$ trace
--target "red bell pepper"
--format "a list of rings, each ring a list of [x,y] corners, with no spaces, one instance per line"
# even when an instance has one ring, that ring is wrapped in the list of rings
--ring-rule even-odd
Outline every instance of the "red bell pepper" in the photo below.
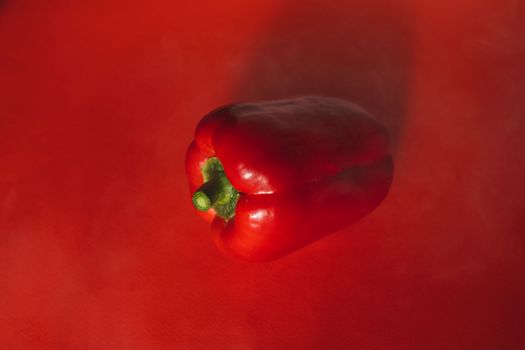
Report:
[[[186,168],[194,205],[214,229],[216,242],[225,250],[247,260],[258,261],[270,260],[283,256],[324,236],[350,224],[372,211],[384,198],[391,184],[393,167],[387,130],[360,107],[340,99],[321,97],[303,97],[298,99],[232,104],[216,109],[203,118],[197,126],[195,137],[187,152]]]

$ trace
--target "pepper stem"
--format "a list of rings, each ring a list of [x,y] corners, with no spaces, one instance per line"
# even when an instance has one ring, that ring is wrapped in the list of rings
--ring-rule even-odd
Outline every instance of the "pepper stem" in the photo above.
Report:
[[[202,169],[203,177],[205,181],[194,193],[192,199],[193,204],[196,209],[202,211],[206,211],[211,208],[215,209],[217,215],[226,220],[232,217],[235,213],[235,209],[239,194],[227,178],[221,163],[216,157],[211,157],[206,163]]]
[[[230,199],[232,193],[233,187],[223,173],[222,174],[218,174],[214,177],[200,186],[193,196],[193,202],[196,208],[203,211],[207,210],[211,207],[216,204],[223,204],[227,203]]]

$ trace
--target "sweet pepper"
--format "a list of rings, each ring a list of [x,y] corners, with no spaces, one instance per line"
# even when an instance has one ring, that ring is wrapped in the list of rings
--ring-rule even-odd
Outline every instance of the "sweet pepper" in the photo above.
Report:
[[[194,140],[187,151],[186,164],[193,204],[202,216],[211,223],[216,241],[220,248],[246,260],[263,261],[281,257],[317,240],[354,222],[372,211],[384,198],[391,184],[393,169],[392,158],[389,149],[389,139],[387,129],[356,104],[334,98],[310,96],[293,99],[232,104],[221,107],[206,115],[197,126]]]

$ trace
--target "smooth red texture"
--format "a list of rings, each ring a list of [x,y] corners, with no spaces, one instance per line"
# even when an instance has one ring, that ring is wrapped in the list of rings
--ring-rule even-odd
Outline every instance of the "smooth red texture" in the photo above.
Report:
[[[201,171],[210,157],[217,157],[223,166],[225,174],[239,194],[234,217],[226,221],[211,208],[201,215],[208,221],[213,221],[215,240],[224,251],[250,261],[270,261],[287,255],[325,236],[350,225],[376,208],[385,197],[392,182],[393,168],[388,132],[380,123],[361,108],[345,100],[316,96],[308,96],[270,101],[244,102],[228,105],[210,112],[198,124],[195,131],[195,140],[190,144],[186,156],[186,168],[191,194],[205,182]]]
[[[366,0],[346,1],[196,1],[65,1],[3,0],[0,5],[0,349],[428,349],[524,349],[525,287],[524,278],[525,140],[525,96],[524,8],[521,2],[503,0],[453,1]],[[196,218],[188,198],[183,161],[195,124],[208,110],[229,101],[283,98],[293,94],[335,95],[354,101],[385,121],[394,137],[396,174],[389,196],[375,212],[358,223],[286,258],[267,264],[248,264],[224,258],[210,241],[208,225]]]

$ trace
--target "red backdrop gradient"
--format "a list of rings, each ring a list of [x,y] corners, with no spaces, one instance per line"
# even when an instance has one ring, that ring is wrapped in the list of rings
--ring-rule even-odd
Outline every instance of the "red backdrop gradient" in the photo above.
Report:
[[[214,1],[64,1],[0,0],[0,349],[499,349],[525,349],[525,137],[525,7],[517,0],[440,1],[383,0],[329,1],[300,0]],[[214,246],[207,225],[194,213],[189,198],[183,160],[195,126],[201,116],[218,105],[238,100],[271,99],[304,94],[332,95],[353,100],[378,116],[392,131],[396,165],[395,179],[389,196],[377,210],[353,226],[285,258],[267,264],[251,264],[225,258]]]

